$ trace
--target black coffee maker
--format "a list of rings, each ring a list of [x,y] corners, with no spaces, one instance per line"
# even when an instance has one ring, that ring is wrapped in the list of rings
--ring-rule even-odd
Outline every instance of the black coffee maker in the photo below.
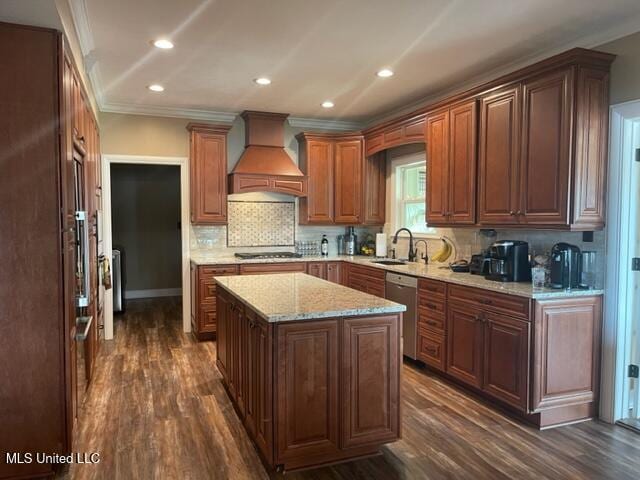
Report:
[[[582,266],[581,257],[581,252],[579,247],[567,243],[561,242],[552,247],[549,267],[550,271],[549,286],[556,289],[568,289],[580,287]]]
[[[506,282],[522,282],[531,280],[531,270],[529,258],[529,246],[527,242],[514,240],[495,241],[489,248],[489,271],[484,277],[490,280]]]

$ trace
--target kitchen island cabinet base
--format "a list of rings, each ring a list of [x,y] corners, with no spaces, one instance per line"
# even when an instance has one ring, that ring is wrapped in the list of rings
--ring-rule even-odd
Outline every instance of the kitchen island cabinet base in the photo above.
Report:
[[[352,317],[308,319],[298,321],[268,322],[226,290],[218,288],[217,366],[222,375],[223,383],[236,411],[266,466],[269,470],[290,471],[343,462],[377,454],[381,445],[400,439],[400,424],[401,314],[374,314]]]

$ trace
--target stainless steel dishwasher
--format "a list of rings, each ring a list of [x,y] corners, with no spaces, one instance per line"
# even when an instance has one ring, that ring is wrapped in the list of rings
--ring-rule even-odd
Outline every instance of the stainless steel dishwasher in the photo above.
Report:
[[[387,272],[386,277],[386,299],[405,305],[407,309],[403,314],[403,354],[415,360],[417,359],[417,278],[405,275],[395,273]]]

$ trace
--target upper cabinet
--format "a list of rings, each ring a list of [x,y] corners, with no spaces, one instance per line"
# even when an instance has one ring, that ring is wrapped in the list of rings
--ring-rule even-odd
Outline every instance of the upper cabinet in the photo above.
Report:
[[[352,224],[362,223],[363,175],[363,142],[361,138],[356,139],[345,139],[337,140],[335,144],[335,212],[334,219],[335,223]]]
[[[368,130],[365,134],[365,152],[367,157],[386,149],[401,145],[416,143],[423,143],[425,140],[425,114],[413,115],[406,118],[385,123]]]
[[[481,97],[479,169],[479,196],[478,223],[483,226],[508,226],[553,228],[580,230],[595,230],[604,228],[605,171],[607,159],[608,67],[600,69],[585,68],[581,65],[571,65],[537,74],[533,74],[512,85],[494,91]]]
[[[207,224],[214,225],[227,223],[227,168],[226,137],[230,126],[198,124],[190,123],[187,127],[190,133],[190,164],[191,224]]]
[[[427,114],[425,135],[428,166],[426,211],[427,223],[433,226],[474,224],[476,220],[475,216],[476,180],[476,124],[477,108],[475,99]]]
[[[300,159],[300,168],[308,178],[308,196],[299,199],[300,217],[301,224],[342,224],[353,225],[366,223],[371,224],[384,224],[385,163],[383,158],[375,155],[365,160],[364,155],[364,142],[361,134],[319,134],[303,133],[298,136]]]
[[[480,104],[479,190],[479,224],[493,224],[510,223],[514,221],[518,207],[519,126],[520,112],[520,85],[503,87],[482,98]]]

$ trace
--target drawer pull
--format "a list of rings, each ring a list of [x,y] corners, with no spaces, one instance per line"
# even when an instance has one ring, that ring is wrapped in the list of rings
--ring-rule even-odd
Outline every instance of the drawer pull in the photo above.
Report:
[[[434,310],[438,310],[437,306],[431,303],[426,303],[425,306],[429,308]]]
[[[434,326],[438,326],[440,325],[436,322],[431,320],[427,320],[426,323],[429,325]]]
[[[491,299],[482,298],[478,300],[480,301],[479,302],[485,305],[492,305],[493,303]]]
[[[437,355],[437,348],[432,346],[426,346],[425,348],[427,352],[433,354],[433,355]]]

